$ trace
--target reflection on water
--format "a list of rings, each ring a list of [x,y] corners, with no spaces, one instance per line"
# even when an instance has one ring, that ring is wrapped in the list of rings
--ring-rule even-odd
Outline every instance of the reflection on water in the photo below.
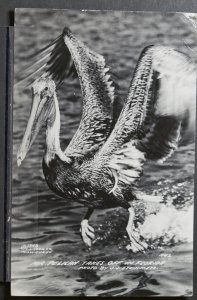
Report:
[[[30,89],[23,86],[17,86],[14,93],[14,108],[13,115],[14,121],[13,136],[14,142],[13,181],[12,258],[12,292],[16,295],[55,295],[96,296],[151,296],[155,295],[168,296],[192,295],[192,243],[194,144],[181,148],[163,165],[150,164],[145,167],[144,174],[140,183],[141,190],[150,197],[141,196],[144,201],[135,204],[137,219],[136,224],[140,227],[141,233],[149,245],[147,252],[134,254],[126,250],[128,240],[125,230],[128,214],[122,209],[96,211],[90,220],[95,229],[96,239],[91,251],[87,250],[81,240],[79,233],[79,224],[86,210],[79,205],[57,197],[47,187],[42,172],[41,164],[44,147],[44,132],[38,137],[20,169],[16,165],[16,152],[23,135],[30,109]],[[104,55],[118,77],[121,97],[125,96],[134,67],[140,51],[145,45],[159,43],[176,46],[179,50],[188,50],[182,43],[183,39],[190,47],[194,47],[195,34],[191,31],[178,15],[140,14],[101,12],[79,13],[72,11],[58,13],[54,12],[29,10],[17,11],[16,19],[18,26],[15,31],[15,80],[23,75],[21,71],[29,61],[24,59],[59,35],[64,25],[69,27],[86,43],[94,50]],[[60,100],[62,148],[66,146],[77,128],[81,113],[81,96],[78,81],[69,82],[65,86],[63,84],[57,94]],[[21,253],[24,246],[36,244],[40,247],[53,249],[51,254],[36,253]],[[163,204],[159,206],[150,202],[156,196],[163,199]],[[77,266],[69,266],[66,262],[80,261]],[[103,261],[103,266],[91,266],[92,261],[98,263]],[[84,262],[89,263],[89,268],[84,268]],[[30,24],[40,24],[32,29]]]

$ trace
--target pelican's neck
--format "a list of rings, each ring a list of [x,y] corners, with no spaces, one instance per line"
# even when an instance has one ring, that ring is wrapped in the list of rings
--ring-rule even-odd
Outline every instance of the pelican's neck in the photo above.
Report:
[[[66,162],[70,162],[70,158],[64,155],[64,154],[61,149],[60,144],[60,114],[58,102],[56,94],[54,92],[54,100],[52,106],[51,116],[49,121],[47,125],[46,136],[46,149],[45,156],[44,158],[47,165],[48,165],[50,161],[54,159],[55,155],[58,155],[61,160]]]

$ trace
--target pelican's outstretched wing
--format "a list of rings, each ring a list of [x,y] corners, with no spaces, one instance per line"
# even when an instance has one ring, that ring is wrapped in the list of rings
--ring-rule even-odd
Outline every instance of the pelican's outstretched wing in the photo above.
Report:
[[[107,138],[111,130],[111,126],[113,117],[114,89],[115,88],[111,78],[111,75],[105,61],[104,57],[91,50],[86,46],[77,38],[73,35],[69,29],[65,28],[62,33],[48,48],[46,47],[39,53],[39,57],[44,51],[44,56],[36,63],[37,65],[43,64],[34,73],[42,71],[43,76],[50,76],[55,81],[57,86],[65,78],[71,76],[79,77],[83,98],[83,109],[81,121],[78,129],[70,143],[65,151],[66,156],[83,156],[96,150],[102,145]]]
[[[78,129],[71,141],[65,152],[66,156],[82,156],[95,151],[105,142],[111,130],[113,115],[113,108],[115,93],[114,94],[115,87],[112,78],[103,56],[96,53],[87,48],[83,43],[73,36],[70,31],[64,31],[64,41],[70,52],[76,68],[80,81],[83,98],[83,108],[81,121]]]
[[[140,176],[145,159],[152,159],[163,160],[169,156],[181,141],[186,141],[189,136],[194,136],[196,109],[196,70],[195,65],[188,56],[171,48],[162,46],[150,46],[145,48],[141,55],[133,76],[128,95],[121,113],[117,122],[111,134],[96,156],[94,163],[95,168],[102,163],[109,166],[115,175],[116,182],[119,180],[126,183],[132,183]]]

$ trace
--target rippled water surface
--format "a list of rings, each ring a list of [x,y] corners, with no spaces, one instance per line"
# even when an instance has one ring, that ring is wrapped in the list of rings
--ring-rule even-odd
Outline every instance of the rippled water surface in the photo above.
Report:
[[[191,295],[192,291],[192,244],[194,149],[193,144],[181,148],[163,165],[150,164],[146,166],[140,183],[141,191],[149,196],[144,198],[151,203],[154,195],[165,200],[163,205],[136,204],[137,220],[143,220],[140,230],[150,247],[145,254],[134,254],[125,249],[128,242],[125,230],[128,214],[122,209],[95,211],[90,223],[95,228],[96,238],[91,251],[87,250],[81,240],[79,233],[79,225],[86,209],[76,203],[59,198],[50,191],[45,182],[41,165],[45,142],[44,130],[39,136],[19,169],[16,165],[16,153],[23,135],[29,114],[31,102],[31,89],[22,84],[16,87],[14,92],[13,129],[13,185],[12,224],[12,291],[14,295],[60,295],[113,296],[121,295],[128,296],[151,296],[155,295],[168,296]],[[120,96],[124,98],[128,89],[130,78],[140,52],[145,45],[158,43],[173,46],[186,52],[195,47],[196,35],[179,15],[144,14],[116,12],[86,12],[34,10],[18,10],[16,14],[15,45],[15,81],[24,76],[23,69],[32,62],[27,58],[60,34],[63,27],[68,26],[87,45],[104,56],[118,78]],[[65,148],[79,124],[82,106],[80,88],[77,81],[68,81],[58,92],[61,114],[61,147]],[[52,249],[52,254],[42,254],[22,253],[21,249],[29,244]],[[61,265],[55,266],[58,261],[60,264],[72,261],[79,262],[76,266]],[[84,261],[89,262],[88,269],[81,268]],[[96,268],[91,265],[92,260],[99,264]],[[139,268],[125,268],[134,265]],[[117,261],[118,265],[111,263]]]

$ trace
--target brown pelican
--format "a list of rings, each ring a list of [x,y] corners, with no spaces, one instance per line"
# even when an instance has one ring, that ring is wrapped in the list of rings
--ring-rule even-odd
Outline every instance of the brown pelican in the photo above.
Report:
[[[21,164],[41,127],[46,127],[46,148],[43,160],[43,171],[49,188],[58,195],[71,201],[77,201],[89,208],[81,224],[81,235],[86,245],[91,246],[91,242],[95,237],[93,228],[89,225],[88,221],[94,209],[111,208],[119,206],[125,208],[129,213],[128,224],[126,228],[131,244],[132,252],[143,251],[146,245],[142,238],[136,235],[133,230],[135,214],[132,206],[129,202],[138,198],[137,182],[141,175],[144,163],[149,160],[165,161],[179,145],[185,143],[194,131],[195,122],[196,78],[195,64],[186,54],[165,46],[148,46],[142,52],[137,63],[126,99],[118,118],[116,118],[115,104],[115,88],[110,71],[105,62],[104,57],[92,51],[73,35],[69,29],[65,28],[62,34],[50,45],[41,51],[45,56],[39,61],[38,65],[46,59],[46,63],[38,68],[44,72],[32,85],[32,105],[31,112],[27,126],[17,157],[18,166]],[[57,85],[72,74],[79,77],[83,98],[83,111],[79,127],[65,151],[60,148],[59,134],[60,130],[60,114],[56,90]]]

